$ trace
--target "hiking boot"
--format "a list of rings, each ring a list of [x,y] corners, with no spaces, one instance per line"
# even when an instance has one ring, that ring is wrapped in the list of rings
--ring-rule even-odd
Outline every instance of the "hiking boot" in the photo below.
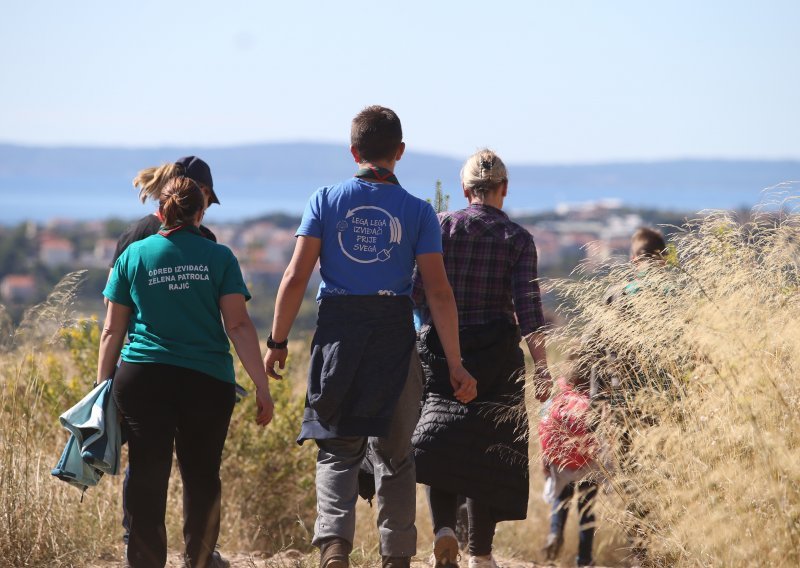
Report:
[[[230,568],[230,562],[222,556],[218,551],[214,551],[209,558],[206,568]],[[184,564],[185,568],[192,568],[192,563],[188,556],[184,555]]]
[[[343,538],[337,537],[331,537],[323,542],[320,546],[320,568],[349,568],[349,555],[352,549],[352,544]]]
[[[457,537],[452,528],[448,527],[443,527],[436,532],[434,543],[433,554],[431,562],[432,568],[458,568],[459,547]]]
[[[410,568],[411,564],[411,557],[389,556],[382,556],[382,568]]]
[[[223,558],[219,552],[216,551],[212,553],[208,566],[208,568],[230,568],[230,563],[227,559]]]
[[[545,556],[546,561],[552,561],[556,560],[563,545],[563,536],[556,533],[549,533],[546,542],[545,547],[541,550]]]
[[[498,568],[498,566],[494,560],[492,554],[484,556],[470,556],[468,564],[469,568]]]

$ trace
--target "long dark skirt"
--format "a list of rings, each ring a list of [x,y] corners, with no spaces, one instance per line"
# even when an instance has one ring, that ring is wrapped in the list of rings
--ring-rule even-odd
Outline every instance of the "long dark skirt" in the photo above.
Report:
[[[463,327],[460,331],[461,349],[465,367],[478,380],[478,397],[466,406],[455,400],[441,344],[434,328],[426,328],[421,334],[418,347],[426,378],[425,394],[421,416],[413,437],[418,482],[480,501],[492,507],[496,521],[524,519],[526,515],[529,487],[528,452],[529,427],[524,404],[524,361],[518,327],[503,321],[483,325]]]

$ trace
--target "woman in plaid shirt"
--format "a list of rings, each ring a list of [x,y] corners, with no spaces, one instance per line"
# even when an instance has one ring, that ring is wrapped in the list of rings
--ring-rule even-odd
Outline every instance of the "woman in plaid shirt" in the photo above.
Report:
[[[528,468],[528,425],[524,402],[524,358],[519,341],[524,337],[536,366],[535,397],[545,401],[552,383],[547,367],[543,332],[544,322],[537,276],[537,254],[531,233],[509,219],[502,209],[508,189],[507,169],[501,159],[492,150],[481,150],[468,159],[461,171],[462,189],[469,205],[464,209],[440,214],[445,268],[457,301],[461,347],[464,365],[478,381],[478,397],[464,406],[454,398],[444,354],[433,324],[421,328],[418,346],[427,379],[422,414],[413,437],[418,482],[428,485],[434,533],[434,567],[456,568],[459,546],[454,532],[459,495],[466,497],[469,520],[469,568],[496,568],[491,552],[495,528],[498,521],[522,519],[526,516],[529,481]],[[414,298],[419,306],[425,306],[422,281],[416,277]]]

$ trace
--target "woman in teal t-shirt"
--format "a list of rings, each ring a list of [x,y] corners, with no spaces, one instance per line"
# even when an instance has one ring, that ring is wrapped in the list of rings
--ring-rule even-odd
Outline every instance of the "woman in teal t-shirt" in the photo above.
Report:
[[[121,351],[122,362],[114,377],[113,396],[128,427],[130,476],[125,490],[131,524],[126,561],[132,568],[165,566],[167,553],[166,530],[164,521],[169,477],[174,445],[184,486],[184,533],[187,566],[223,566],[227,564],[214,551],[219,531],[221,492],[219,473],[222,452],[235,399],[233,363],[228,338],[232,341],[242,364],[256,386],[257,424],[266,425],[272,419],[273,407],[256,332],[244,303],[250,298],[236,258],[228,248],[206,239],[198,230],[206,206],[203,194],[196,182],[184,176],[172,179],[161,193],[159,211],[164,222],[160,233],[131,244],[116,261],[103,294],[110,301],[101,338],[97,382],[111,378]],[[129,343],[122,349],[127,332]]]

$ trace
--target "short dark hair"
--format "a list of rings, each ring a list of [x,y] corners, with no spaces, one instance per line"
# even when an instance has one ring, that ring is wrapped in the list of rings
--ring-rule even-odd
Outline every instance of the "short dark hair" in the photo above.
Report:
[[[661,233],[656,230],[646,227],[642,227],[637,230],[631,238],[631,249],[630,254],[633,259],[641,257],[660,259],[666,248],[666,244],[664,238]]]
[[[402,129],[400,120],[395,112],[388,108],[376,105],[365,108],[353,118],[351,128],[351,144],[357,151],[362,161],[393,159],[402,141]]]

